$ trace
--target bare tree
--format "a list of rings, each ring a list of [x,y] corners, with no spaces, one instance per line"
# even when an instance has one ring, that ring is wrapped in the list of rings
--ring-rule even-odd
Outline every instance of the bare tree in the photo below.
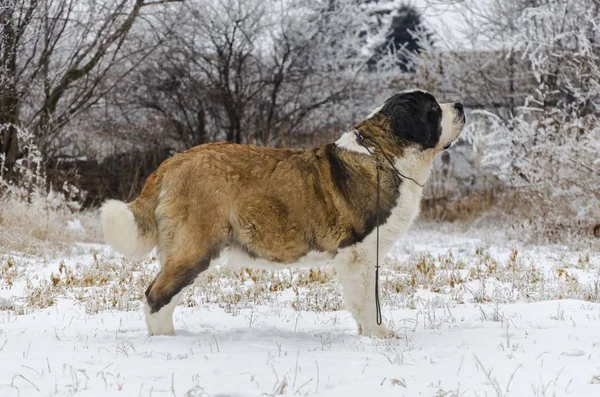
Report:
[[[0,5],[0,42],[2,50],[0,57],[0,122],[2,126],[0,137],[5,165],[8,169],[20,154],[16,134],[16,126],[21,126],[34,131],[43,154],[47,156],[57,149],[56,144],[59,131],[68,123],[101,99],[108,92],[143,59],[152,51],[153,47],[134,48],[127,41],[134,25],[141,18],[143,6],[167,3],[179,0],[145,1],[111,0],[107,1],[95,0],[84,2],[73,0],[7,0]],[[118,69],[110,78],[110,84],[106,84],[108,75]]]
[[[366,76],[365,66],[371,55],[366,49],[369,37],[379,31],[363,32],[370,16],[368,10],[362,10],[356,0],[346,0],[323,4],[302,0],[294,0],[292,4],[275,1],[239,0],[227,0],[220,2],[189,1],[185,6],[187,18],[179,21],[175,33],[130,81],[130,85],[123,87],[121,99],[134,92],[127,117],[146,112],[144,117],[153,118],[157,115],[171,127],[169,137],[187,146],[208,140],[223,139],[233,142],[248,142],[266,145],[297,144],[303,140],[303,135],[331,122],[333,113],[340,120],[349,121],[356,106],[373,106],[369,99],[385,90],[392,68]]]

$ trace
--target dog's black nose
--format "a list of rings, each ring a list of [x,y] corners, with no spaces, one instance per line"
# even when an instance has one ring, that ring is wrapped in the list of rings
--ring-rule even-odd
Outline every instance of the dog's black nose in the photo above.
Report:
[[[464,112],[464,107],[462,103],[458,102],[457,101],[454,105],[454,109],[455,108],[459,111]]]

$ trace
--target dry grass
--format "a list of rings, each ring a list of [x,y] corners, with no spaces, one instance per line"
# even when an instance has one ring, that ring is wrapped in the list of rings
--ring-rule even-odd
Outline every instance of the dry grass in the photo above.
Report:
[[[335,272],[332,268],[318,269],[289,269],[276,272],[254,269],[243,269],[213,268],[206,272],[206,276],[187,293],[184,302],[189,306],[216,304],[223,308],[228,312],[236,314],[240,309],[249,308],[257,304],[268,305],[273,305],[282,299],[283,292],[292,292],[293,298],[288,303],[297,310],[325,311],[340,310],[343,305],[340,289],[336,281]]]
[[[460,196],[456,198],[450,198],[447,196],[426,198],[422,200],[420,218],[425,220],[449,222],[464,222],[473,221],[492,210],[497,202],[497,194],[494,188],[491,186],[489,190],[481,191],[474,191]]]
[[[65,298],[73,299],[83,305],[87,313],[96,313],[107,310],[117,310],[122,311],[139,310],[144,298],[144,292],[158,270],[156,258],[134,262],[93,252],[93,261],[87,264],[81,263],[70,265],[60,262],[48,276],[31,275],[24,271],[18,278],[12,271],[0,274],[0,280],[7,284],[9,280],[19,279],[25,282],[25,295],[20,311],[44,308],[54,305],[58,299]],[[183,305],[190,307],[216,304],[229,313],[236,314],[242,309],[258,305],[273,305],[278,301],[284,291],[293,291],[294,300],[289,304],[298,310],[328,311],[342,309],[342,301],[339,287],[335,281],[335,274],[333,270],[290,270],[275,272],[252,269],[223,269],[213,268],[204,273],[204,278],[187,291],[183,300]],[[23,262],[23,269],[28,266]],[[3,269],[8,267],[5,262]]]
[[[420,218],[427,221],[460,223],[466,226],[492,224],[498,227],[503,227],[509,236],[533,244],[567,244],[574,248],[600,251],[600,212],[597,218],[577,220],[576,214],[566,215],[559,215],[569,211],[560,209],[562,203],[558,202],[549,203],[547,197],[535,197],[524,192],[514,191],[501,191],[496,187],[490,185],[488,190],[478,190],[466,191],[456,197],[446,196],[425,198],[422,202]]]
[[[506,261],[499,261],[483,248],[478,248],[474,251],[457,257],[451,250],[443,255],[413,255],[406,259],[389,260],[383,267],[381,286],[382,302],[388,308],[407,308],[440,307],[465,303],[484,304],[571,298],[589,301],[600,301],[600,271],[597,272],[595,281],[580,282],[576,274],[578,270],[593,270],[589,256],[581,256],[576,263],[567,263],[550,268],[537,265],[533,259],[524,257],[514,249]],[[93,252],[91,262],[70,264],[60,263],[45,276],[16,271],[17,265],[9,260],[0,263],[0,284],[6,287],[20,281],[25,281],[25,297],[20,303],[5,301],[0,302],[3,309],[21,313],[54,305],[61,298],[73,299],[83,305],[89,314],[109,310],[127,311],[140,309],[145,290],[158,270],[156,260],[133,262]],[[183,305],[190,307],[204,305],[218,305],[235,316],[243,309],[260,305],[292,307],[296,310],[317,312],[343,310],[341,289],[333,269],[327,268],[316,270],[311,269],[272,271],[249,269],[212,268],[185,294]],[[424,290],[433,294],[424,301],[421,296]]]
[[[517,250],[513,250],[506,261],[498,261],[486,249],[478,248],[473,254],[457,259],[450,250],[446,255],[437,256],[425,255],[411,258],[407,261],[396,260],[392,262],[393,269],[387,272],[383,287],[386,305],[416,308],[415,293],[426,290],[444,297],[443,301],[451,301],[455,303],[514,303],[520,301],[541,301],[555,299],[578,299],[586,301],[600,301],[600,270],[596,270],[595,280],[580,282],[573,269],[592,270],[588,255],[581,256],[576,263],[565,263],[548,268],[536,263],[534,259],[521,256]]]
[[[6,198],[0,199],[0,254],[14,252],[31,255],[40,255],[52,253],[70,253],[74,241],[80,242],[101,243],[101,233],[96,212],[74,213],[66,209],[57,210],[46,207],[40,204],[31,204]]]
[[[14,284],[15,280],[18,276],[17,266],[15,264],[13,260],[9,257],[2,263],[0,263],[0,289],[7,289],[11,288]]]
[[[26,278],[25,305],[29,308],[42,308],[54,305],[59,298],[72,298],[83,304],[87,313],[95,313],[105,310],[137,310],[144,296],[144,291],[153,278],[156,271],[152,261],[133,262],[122,260],[116,260],[93,253],[93,261],[89,264],[66,265],[61,261],[57,267],[47,278]]]

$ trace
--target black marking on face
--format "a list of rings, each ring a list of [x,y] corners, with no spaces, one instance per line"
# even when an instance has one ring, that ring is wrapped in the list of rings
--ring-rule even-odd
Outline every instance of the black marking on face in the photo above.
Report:
[[[420,144],[423,150],[436,147],[439,141],[442,131],[441,120],[442,122],[442,110],[433,95],[423,91],[411,91],[394,95],[385,102],[379,113],[387,117],[391,125],[392,132],[400,139]]]

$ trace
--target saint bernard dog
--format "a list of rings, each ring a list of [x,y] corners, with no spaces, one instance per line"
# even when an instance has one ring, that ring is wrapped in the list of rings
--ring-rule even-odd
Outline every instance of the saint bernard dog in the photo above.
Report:
[[[150,335],[174,335],[173,314],[185,288],[189,286],[221,256],[229,266],[274,268],[334,265],[341,282],[345,303],[357,323],[359,334],[377,337],[391,337],[393,332],[377,322],[374,288],[375,283],[376,221],[379,214],[380,254],[384,255],[407,230],[419,212],[423,186],[428,178],[436,154],[450,147],[462,131],[465,123],[463,105],[456,103],[439,104],[431,94],[419,89],[395,94],[334,143],[307,150],[283,149],[226,143],[209,143],[192,148],[163,162],[147,180],[139,197],[130,204],[110,199],[101,207],[101,222],[106,242],[119,252],[130,257],[141,257],[157,247],[162,268],[146,290],[145,314]],[[378,215],[376,201],[378,184],[376,167],[379,167],[380,206]]]

